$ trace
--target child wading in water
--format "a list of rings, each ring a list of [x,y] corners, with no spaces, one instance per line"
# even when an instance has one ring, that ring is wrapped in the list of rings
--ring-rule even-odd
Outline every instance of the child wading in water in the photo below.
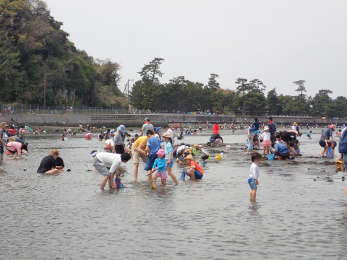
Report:
[[[269,127],[267,126],[264,127],[264,132],[262,133],[261,138],[263,141],[264,155],[267,155],[271,153],[270,149],[272,145],[271,138],[271,133],[269,131]]]
[[[260,171],[258,165],[262,157],[261,154],[257,153],[252,153],[251,158],[252,163],[250,167],[250,174],[248,179],[248,183],[250,187],[250,201],[252,202],[256,202],[256,199],[257,187],[259,184],[259,177]]]
[[[177,186],[178,182],[178,181],[172,170],[174,161],[173,160],[173,152],[172,137],[169,132],[165,132],[167,133],[164,133],[162,137],[163,137],[165,141],[164,144],[165,157],[167,161],[167,170],[168,174],[172,179],[173,181]]]
[[[152,174],[155,172],[156,172],[151,185],[152,189],[156,189],[156,181],[159,177],[161,180],[162,185],[166,185],[167,177],[167,162],[165,158],[165,152],[163,149],[159,149],[158,153],[157,151],[157,156],[158,156],[155,160],[153,165]]]

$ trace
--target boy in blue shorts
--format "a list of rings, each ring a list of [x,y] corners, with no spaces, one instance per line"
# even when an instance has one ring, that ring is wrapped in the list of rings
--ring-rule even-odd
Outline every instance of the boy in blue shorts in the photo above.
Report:
[[[252,163],[250,167],[250,174],[248,179],[248,183],[250,187],[250,201],[252,202],[256,202],[256,199],[257,187],[259,184],[259,178],[260,172],[258,164],[261,160],[262,158],[261,154],[257,153],[252,153],[251,158]]]
[[[157,153],[159,150],[161,146],[161,142],[158,136],[156,136],[152,130],[147,130],[148,139],[146,148],[146,152],[148,156],[146,163],[145,170],[146,172],[147,170],[148,181],[149,179],[149,184],[152,185],[152,171],[153,165],[157,157]]]

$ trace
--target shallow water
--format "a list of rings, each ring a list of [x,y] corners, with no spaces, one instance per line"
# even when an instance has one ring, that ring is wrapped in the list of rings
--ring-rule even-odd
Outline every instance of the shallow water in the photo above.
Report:
[[[233,148],[221,163],[209,163],[203,180],[199,182],[187,181],[175,187],[170,181],[167,187],[152,191],[147,187],[143,173],[140,184],[133,186],[131,175],[124,178],[126,188],[118,192],[100,192],[98,186],[101,179],[92,169],[89,153],[92,149],[101,147],[97,140],[87,141],[75,137],[63,142],[58,139],[30,139],[31,154],[25,159],[16,161],[6,161],[3,168],[6,172],[0,172],[0,259],[251,259],[347,259],[347,200],[343,190],[347,184],[341,180],[342,173],[334,173],[334,166],[318,158],[317,134],[312,141],[302,137],[302,151],[305,156],[294,161],[270,161],[261,166],[261,177],[257,203],[251,204],[248,199],[248,187],[246,182],[249,166],[249,157],[240,149],[246,137],[242,135],[225,136],[225,143],[231,143]],[[40,160],[53,146],[60,149],[66,164],[72,171],[53,177],[37,175],[36,170]],[[207,136],[194,136],[184,139],[190,143],[206,142]]]

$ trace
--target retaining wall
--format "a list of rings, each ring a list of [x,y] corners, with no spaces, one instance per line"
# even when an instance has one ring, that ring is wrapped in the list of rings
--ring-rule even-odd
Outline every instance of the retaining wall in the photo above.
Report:
[[[77,126],[80,124],[86,125],[85,124],[101,126],[113,126],[121,124],[124,124],[128,126],[138,126],[142,124],[144,118],[148,116],[155,125],[165,126],[169,123],[198,124],[213,123],[213,122],[224,123],[249,123],[253,121],[255,117],[247,116],[215,115],[172,114],[101,114],[85,113],[65,112],[63,113],[53,113],[51,114],[20,113],[0,114],[0,121],[6,121],[8,122],[12,120],[19,123],[25,123],[38,126]],[[306,124],[313,125],[311,124],[325,125],[329,123],[342,124],[346,122],[347,120],[338,119],[334,120],[308,117],[297,117],[273,116],[275,122],[279,124],[292,124],[294,121],[306,125]],[[264,116],[259,116],[259,120],[263,122],[268,118]]]

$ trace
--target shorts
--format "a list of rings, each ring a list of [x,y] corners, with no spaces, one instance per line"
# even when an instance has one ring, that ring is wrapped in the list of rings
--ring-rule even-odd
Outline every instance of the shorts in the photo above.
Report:
[[[162,180],[166,180],[167,178],[167,172],[165,171],[159,172],[159,170],[156,174],[156,178],[160,178]]]
[[[322,148],[325,148],[326,146],[327,145],[325,140],[321,140],[320,139],[319,144]]]
[[[271,147],[272,143],[271,140],[267,140],[263,141],[263,147]]]
[[[124,145],[115,145],[115,150],[116,154],[123,154],[125,152],[124,147]]]
[[[5,151],[6,155],[14,155],[18,152],[17,151],[13,151],[8,149]]]
[[[276,152],[275,155],[281,157],[283,159],[289,159],[289,153],[282,153]]]
[[[170,164],[167,164],[167,168],[168,168],[172,169],[173,167],[174,162],[172,160]]]
[[[134,151],[132,156],[133,160],[133,164],[140,164],[138,163],[146,161],[146,157],[140,154],[139,152],[135,151]]]
[[[110,176],[110,173],[108,169],[104,164],[104,163],[96,158],[95,157],[93,165],[96,170],[100,175],[105,176]]]
[[[154,162],[157,157],[157,156],[158,155],[154,154],[149,156],[148,157],[146,161],[145,171],[149,171],[152,170]]]
[[[256,179],[252,178],[248,178],[248,183],[250,187],[251,190],[257,190],[257,186]]]
[[[195,179],[202,179],[203,178],[203,174],[196,170],[195,169],[194,176],[195,174]]]

